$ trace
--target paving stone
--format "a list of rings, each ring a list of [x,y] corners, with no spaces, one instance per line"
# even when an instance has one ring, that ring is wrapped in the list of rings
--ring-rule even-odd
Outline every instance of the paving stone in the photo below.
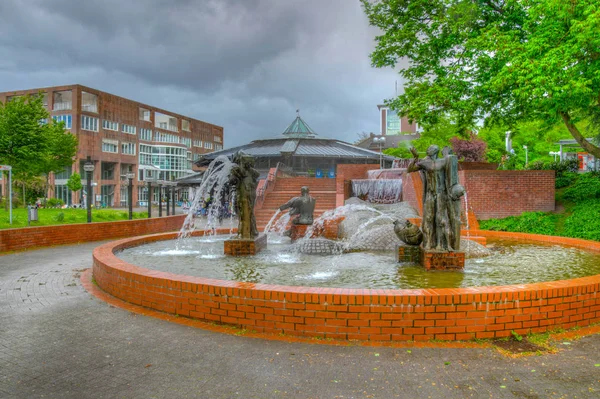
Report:
[[[135,314],[106,304],[87,293],[79,282],[80,270],[91,267],[91,252],[96,243],[44,249],[0,256],[0,398],[342,398],[598,398],[600,393],[600,354],[600,335],[593,335],[574,342],[556,354],[513,359],[487,348],[405,348],[319,345],[264,340],[218,333],[189,327]]]

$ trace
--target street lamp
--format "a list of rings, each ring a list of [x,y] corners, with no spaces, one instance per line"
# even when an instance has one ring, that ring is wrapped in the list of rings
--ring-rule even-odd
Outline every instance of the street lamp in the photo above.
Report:
[[[151,211],[152,191],[152,181],[151,179],[147,179],[147,194],[148,192],[147,201],[147,208],[148,218],[151,218]]]
[[[386,140],[385,136],[382,135],[382,136],[372,138],[374,143],[379,143],[380,157],[380,169],[383,169],[382,148],[382,146],[385,144]]]
[[[527,167],[528,163],[528,149],[527,145],[523,145],[523,149],[525,149],[526,158],[525,167]]]
[[[553,152],[555,151],[551,151],[550,150],[549,155],[554,155],[554,160],[556,163],[556,159],[557,155],[560,155],[560,152],[559,151]]]
[[[132,220],[133,207],[133,203],[132,199],[133,195],[133,180],[135,176],[135,174],[131,172],[127,172],[129,173],[126,173],[126,177],[128,180],[128,200],[129,220]]]
[[[90,223],[92,222],[92,218],[91,207],[92,203],[91,200],[93,199],[92,190],[92,174],[95,168],[95,166],[89,155],[86,161],[84,164],[83,168],[86,173],[87,183],[87,198],[86,202],[87,208],[87,222]]]

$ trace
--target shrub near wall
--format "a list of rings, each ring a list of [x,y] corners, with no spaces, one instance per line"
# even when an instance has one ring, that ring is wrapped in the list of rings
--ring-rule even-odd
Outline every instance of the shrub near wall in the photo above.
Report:
[[[186,215],[177,215],[168,217],[95,223],[44,226],[15,229],[6,229],[0,230],[0,253],[4,252],[24,250],[41,247],[97,241],[172,231],[180,230]]]

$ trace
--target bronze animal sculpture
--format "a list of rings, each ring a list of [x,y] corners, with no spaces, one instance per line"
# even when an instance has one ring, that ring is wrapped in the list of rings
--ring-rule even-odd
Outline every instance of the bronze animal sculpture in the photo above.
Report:
[[[394,231],[399,239],[405,243],[409,245],[420,245],[423,240],[423,233],[419,227],[413,224],[407,219],[404,223],[399,220],[394,220]]]

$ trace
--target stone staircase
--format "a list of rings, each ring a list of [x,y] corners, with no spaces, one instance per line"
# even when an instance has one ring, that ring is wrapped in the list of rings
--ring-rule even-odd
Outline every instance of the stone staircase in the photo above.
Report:
[[[261,209],[256,209],[255,212],[258,230],[262,232],[265,227],[280,206],[284,204],[292,198],[300,195],[300,189],[304,186],[308,186],[310,190],[310,195],[316,199],[315,218],[319,216],[324,212],[336,208],[336,179],[301,177],[294,177],[292,178],[278,178],[275,182],[273,190],[265,194],[263,205]]]

